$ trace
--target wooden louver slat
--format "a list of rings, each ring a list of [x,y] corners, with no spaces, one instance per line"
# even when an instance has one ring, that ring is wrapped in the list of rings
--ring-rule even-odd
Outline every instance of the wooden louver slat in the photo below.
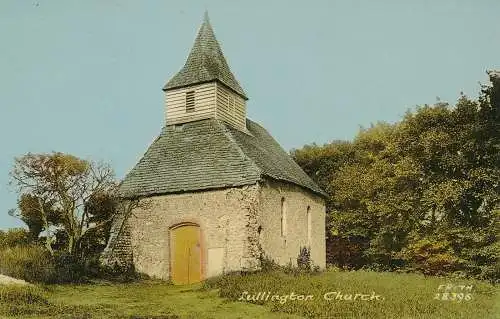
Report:
[[[186,92],[186,112],[194,112],[195,110],[195,91],[190,91]]]

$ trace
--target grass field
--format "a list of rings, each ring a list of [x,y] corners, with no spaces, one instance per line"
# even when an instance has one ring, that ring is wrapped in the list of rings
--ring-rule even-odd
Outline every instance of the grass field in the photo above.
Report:
[[[0,286],[0,318],[194,318],[381,318],[499,318],[500,310],[497,287],[484,282],[425,277],[412,274],[359,272],[327,272],[316,275],[304,275],[294,276],[276,272],[263,274],[239,275],[230,275],[199,284],[184,286],[175,286],[153,281],[125,284],[61,285],[33,287],[18,287]],[[454,300],[435,300],[436,293],[447,291],[452,299],[452,293],[464,293],[461,302],[456,294]],[[259,299],[264,299],[270,292],[268,300],[238,301],[245,291],[250,298],[261,292]],[[314,296],[305,300],[290,300],[290,298],[300,299],[300,294]],[[341,292],[341,298],[332,292]],[[461,288],[463,284],[473,288]],[[324,300],[325,292],[330,300]],[[464,298],[468,292],[470,298]],[[293,292],[296,297],[290,297]]]
[[[500,318],[500,310],[499,287],[481,281],[432,277],[414,274],[383,273],[359,271],[353,272],[326,272],[315,275],[306,275],[292,276],[277,272],[264,274],[236,275],[227,276],[208,281],[206,285],[211,288],[218,287],[220,296],[233,300],[241,299],[242,292],[248,292],[247,295],[254,296],[259,292],[271,292],[271,295],[279,295],[281,300],[268,300],[246,301],[264,305],[273,311],[296,314],[311,318],[438,318],[442,319],[451,318]],[[313,295],[313,300],[289,300],[292,292],[298,295]],[[289,299],[282,303],[281,296]]]
[[[34,298],[15,298],[18,300],[2,300],[0,296],[0,318],[127,318],[154,318],[159,319],[192,318],[301,318],[297,316],[283,316],[271,312],[268,308],[247,303],[233,302],[219,297],[216,290],[204,291],[201,284],[186,286],[174,286],[159,282],[142,282],[144,283],[121,284],[77,285],[59,285],[30,289]],[[27,288],[19,288],[23,291]]]

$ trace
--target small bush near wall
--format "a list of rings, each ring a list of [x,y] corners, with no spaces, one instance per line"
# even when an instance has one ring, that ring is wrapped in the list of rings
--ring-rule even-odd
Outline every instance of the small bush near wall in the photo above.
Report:
[[[101,264],[98,258],[86,260],[84,266],[86,275],[92,278],[106,280],[118,283],[126,283],[135,282],[143,280],[147,280],[152,279],[147,275],[142,273],[136,272],[134,265],[125,266],[116,264],[112,265],[105,265]]]
[[[273,271],[276,270],[280,269],[281,266],[274,261],[274,259],[273,259],[265,254],[266,253],[261,253],[260,258],[260,271],[265,272]]]
[[[310,249],[306,247],[301,247],[300,252],[297,258],[297,265],[299,269],[307,271],[311,271],[313,267],[312,268],[312,263],[310,255]]]
[[[268,273],[269,272],[282,272],[288,274],[296,275],[310,273],[320,273],[320,266],[314,265],[310,257],[310,249],[306,247],[301,247],[299,253],[297,257],[297,266],[293,266],[291,262],[286,265],[279,265],[275,260],[263,253],[261,253],[260,264],[261,268],[258,272]]]

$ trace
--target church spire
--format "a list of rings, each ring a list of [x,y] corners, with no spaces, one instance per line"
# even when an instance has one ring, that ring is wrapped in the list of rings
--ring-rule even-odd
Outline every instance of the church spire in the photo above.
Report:
[[[204,15],[204,22],[202,23],[206,23],[210,25],[209,20],[208,10],[205,10]]]
[[[166,84],[163,89],[165,91],[200,83],[215,81],[219,81],[240,96],[246,100],[248,99],[245,93],[231,71],[223,54],[219,44],[216,39],[214,32],[210,23],[207,10],[205,12],[204,19],[187,60],[183,68],[172,78]]]

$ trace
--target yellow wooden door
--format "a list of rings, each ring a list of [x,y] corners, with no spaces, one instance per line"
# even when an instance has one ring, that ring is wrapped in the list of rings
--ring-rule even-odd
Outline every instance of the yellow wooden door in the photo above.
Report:
[[[171,230],[171,267],[171,279],[176,284],[186,284],[198,282],[201,280],[200,228],[195,225],[184,225]]]

